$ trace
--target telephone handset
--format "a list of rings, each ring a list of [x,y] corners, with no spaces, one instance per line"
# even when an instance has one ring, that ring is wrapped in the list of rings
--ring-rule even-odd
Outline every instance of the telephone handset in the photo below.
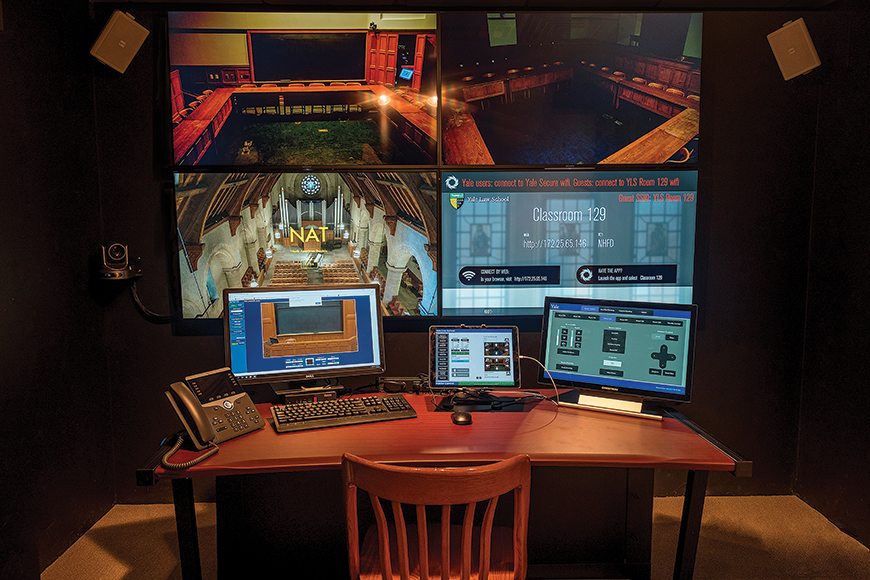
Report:
[[[198,450],[210,448],[208,452],[188,462],[179,464],[170,462],[169,458],[181,447],[183,440],[180,436],[175,444],[164,456],[161,462],[164,468],[175,470],[185,469],[202,461],[218,451],[217,444],[261,428],[266,425],[248,394],[242,390],[236,378],[227,367],[187,377],[185,382],[172,383],[169,390],[165,393],[171,405],[178,415],[194,447]]]

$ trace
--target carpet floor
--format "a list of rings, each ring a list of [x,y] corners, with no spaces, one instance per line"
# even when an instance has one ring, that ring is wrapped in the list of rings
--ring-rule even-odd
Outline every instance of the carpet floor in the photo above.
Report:
[[[840,530],[818,512],[795,496],[708,497],[706,501],[694,578],[700,580],[865,580],[870,578],[870,550]],[[83,578],[94,580],[181,580],[175,531],[173,506],[169,505],[117,505],[59,558],[42,573],[41,580],[65,580]],[[651,580],[668,580],[672,577],[682,502],[682,498],[656,498],[654,503],[652,565]],[[214,504],[205,503],[196,505],[204,579],[216,578],[216,532]]]

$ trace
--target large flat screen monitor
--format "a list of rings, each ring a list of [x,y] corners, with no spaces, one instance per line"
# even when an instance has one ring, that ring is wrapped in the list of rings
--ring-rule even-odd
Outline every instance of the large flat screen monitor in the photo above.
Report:
[[[702,14],[696,13],[456,13],[441,14],[441,24],[442,156],[444,165],[563,166],[606,164],[659,164],[670,161],[697,162],[700,129],[701,49]]]
[[[549,295],[656,302],[692,303],[693,268],[697,193],[697,171],[676,170],[573,171],[445,171],[442,177],[441,220],[442,315],[449,316],[492,316],[540,315],[544,298]]]
[[[310,386],[321,386],[316,382],[338,377],[377,374],[384,371],[384,344],[377,285],[344,285],[315,287],[234,288],[224,290],[225,305],[224,332],[226,363],[241,384],[278,384],[276,391],[303,389]]]
[[[570,387],[576,391],[571,402],[602,408],[619,408],[624,403],[631,409],[639,412],[644,401],[671,404],[691,401],[694,346],[697,319],[697,307],[689,304],[666,304],[553,297],[547,297],[544,304],[540,360],[545,370],[540,368],[539,383],[550,385],[552,379],[557,386]]]
[[[413,318],[437,314],[437,181],[436,172],[307,172],[283,173],[177,172],[174,180],[180,289],[183,315],[186,319],[219,318],[226,307],[221,296],[224,288],[291,285],[328,285],[378,282],[382,287],[382,312],[390,318]]]
[[[176,166],[255,166],[288,167],[384,165],[433,165],[437,164],[436,15],[420,13],[381,13],[205,12],[168,12],[170,112],[172,119],[172,164]]]

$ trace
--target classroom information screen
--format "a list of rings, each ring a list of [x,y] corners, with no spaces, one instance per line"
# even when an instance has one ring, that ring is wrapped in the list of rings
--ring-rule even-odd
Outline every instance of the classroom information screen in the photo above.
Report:
[[[693,267],[697,193],[697,172],[684,170],[662,171],[621,171],[598,172],[555,171],[445,172],[442,178],[441,220],[443,311],[444,315],[540,315],[547,295],[687,304],[692,302]]]

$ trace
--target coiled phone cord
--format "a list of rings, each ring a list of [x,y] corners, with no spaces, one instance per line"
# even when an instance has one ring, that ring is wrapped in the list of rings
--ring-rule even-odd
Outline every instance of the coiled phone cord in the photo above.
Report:
[[[197,464],[218,452],[220,448],[212,442],[207,442],[211,448],[205,453],[189,461],[182,463],[172,463],[168,459],[177,452],[183,444],[184,439],[183,435],[179,435],[175,443],[165,455],[161,458],[161,465],[168,470],[183,470]]]

